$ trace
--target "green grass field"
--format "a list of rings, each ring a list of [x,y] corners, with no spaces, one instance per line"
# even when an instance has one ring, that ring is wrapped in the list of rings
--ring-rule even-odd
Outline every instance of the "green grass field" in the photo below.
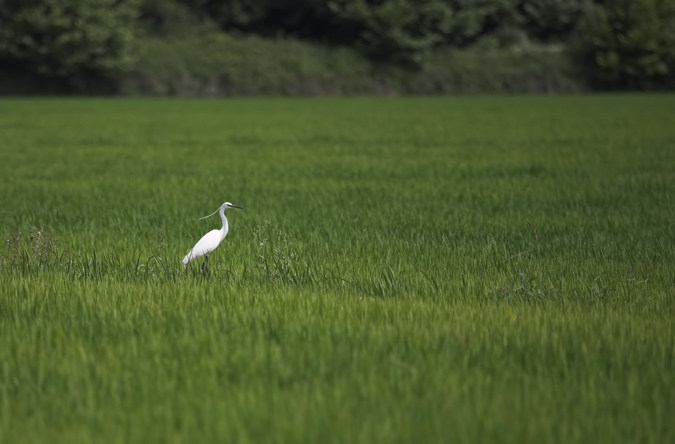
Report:
[[[0,248],[0,443],[47,442],[238,442],[330,442],[675,443],[675,96],[629,96],[493,98],[166,100],[4,100],[0,102],[0,230],[6,240]],[[206,231],[221,226],[217,216],[197,222],[226,200],[246,208],[228,211],[230,234],[211,257],[211,273],[202,276],[197,263],[185,270],[179,261]]]

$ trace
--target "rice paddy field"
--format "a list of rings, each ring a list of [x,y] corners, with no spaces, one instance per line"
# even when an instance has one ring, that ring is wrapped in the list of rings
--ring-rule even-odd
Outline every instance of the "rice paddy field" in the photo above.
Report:
[[[7,99],[0,101],[0,404],[0,443],[210,443],[477,443],[675,443],[675,95],[624,96],[187,100]],[[228,211],[230,234],[211,256],[209,274],[202,273],[199,261],[184,269],[181,259],[204,233],[221,225],[217,215],[200,221],[227,200],[245,209]]]

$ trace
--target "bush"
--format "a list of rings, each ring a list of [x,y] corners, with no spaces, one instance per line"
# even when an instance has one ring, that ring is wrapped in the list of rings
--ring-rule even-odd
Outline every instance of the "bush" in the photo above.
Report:
[[[584,31],[576,49],[579,62],[584,66],[591,82],[596,88],[611,89],[645,90],[665,87],[675,79],[675,0],[605,0],[599,2],[594,8],[585,23]]]
[[[563,52],[542,50],[515,51],[503,48],[484,51],[472,49],[458,50],[445,49],[437,52],[422,72],[408,78],[416,83],[402,92],[416,94],[553,94],[578,93],[587,90],[585,85],[571,63],[567,54]]]
[[[148,38],[141,41],[140,56],[136,65],[124,79],[121,86],[122,92],[130,94],[184,96],[276,95],[300,95],[355,94],[371,92],[376,89],[372,79],[370,62],[355,52],[344,48],[327,48],[290,39],[272,40],[254,36],[236,36],[220,33],[211,33],[175,39]]]
[[[570,61],[564,53],[539,51],[519,52],[501,49],[487,51],[465,50],[440,50],[435,52],[419,70],[411,70],[388,64],[379,64],[350,49],[329,47],[288,39],[277,40],[214,33],[170,40],[155,38],[146,39],[141,42],[140,56],[136,65],[123,80],[121,91],[126,94],[184,96],[279,95],[443,94],[482,93],[562,93],[577,92],[584,89],[571,67]]]
[[[17,70],[23,70],[46,77],[59,79],[76,88],[83,89],[93,81],[102,80],[128,67],[132,60],[132,46],[135,38],[137,3],[133,0],[5,0],[0,2],[0,58]]]

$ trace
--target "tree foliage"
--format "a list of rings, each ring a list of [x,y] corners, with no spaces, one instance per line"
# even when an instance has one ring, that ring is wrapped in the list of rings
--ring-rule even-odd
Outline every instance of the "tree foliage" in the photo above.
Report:
[[[152,36],[173,37],[190,34],[196,29],[201,29],[209,22],[198,15],[195,6],[199,4],[178,1],[162,0],[141,0],[139,5],[138,16],[138,21],[141,28],[145,33]]]
[[[580,48],[580,52],[582,60],[596,84],[608,88],[646,89],[661,86],[675,78],[675,0],[604,0],[595,5],[587,20]]]
[[[438,48],[466,48],[479,43],[483,46],[520,47],[521,43],[574,45],[577,61],[587,68],[590,75],[598,84],[614,88],[636,88],[663,84],[673,78],[675,42],[675,0],[0,0],[0,61],[13,66],[23,66],[32,72],[77,83],[96,77],[107,77],[129,66],[138,30],[146,36],[175,39],[219,30],[231,34],[254,35],[275,39],[288,37],[335,47],[343,46],[355,49],[373,60],[420,68]]]
[[[131,50],[135,37],[137,4],[135,0],[0,0],[0,57],[7,61],[24,66],[28,69],[44,76],[63,78],[73,83],[81,83],[92,77],[106,76],[125,68],[131,61]]]
[[[518,10],[522,17],[522,22],[529,35],[536,39],[544,41],[555,41],[567,40],[574,31],[577,30],[580,23],[589,11],[592,5],[591,0],[541,0],[535,1],[518,1]]]
[[[431,49],[444,43],[453,28],[453,9],[443,0],[422,0],[414,2],[409,0],[393,0],[385,2],[362,0],[335,0],[330,3],[330,8],[336,18],[358,31],[355,40],[365,53],[381,58],[391,58],[405,62],[419,63],[421,57]]]

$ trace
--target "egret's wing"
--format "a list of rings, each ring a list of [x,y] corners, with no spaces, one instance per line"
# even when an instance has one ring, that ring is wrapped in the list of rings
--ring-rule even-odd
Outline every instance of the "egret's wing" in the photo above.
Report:
[[[183,262],[187,264],[188,263],[211,252],[220,244],[221,238],[218,230],[212,230],[203,236],[195,245],[185,258]]]

